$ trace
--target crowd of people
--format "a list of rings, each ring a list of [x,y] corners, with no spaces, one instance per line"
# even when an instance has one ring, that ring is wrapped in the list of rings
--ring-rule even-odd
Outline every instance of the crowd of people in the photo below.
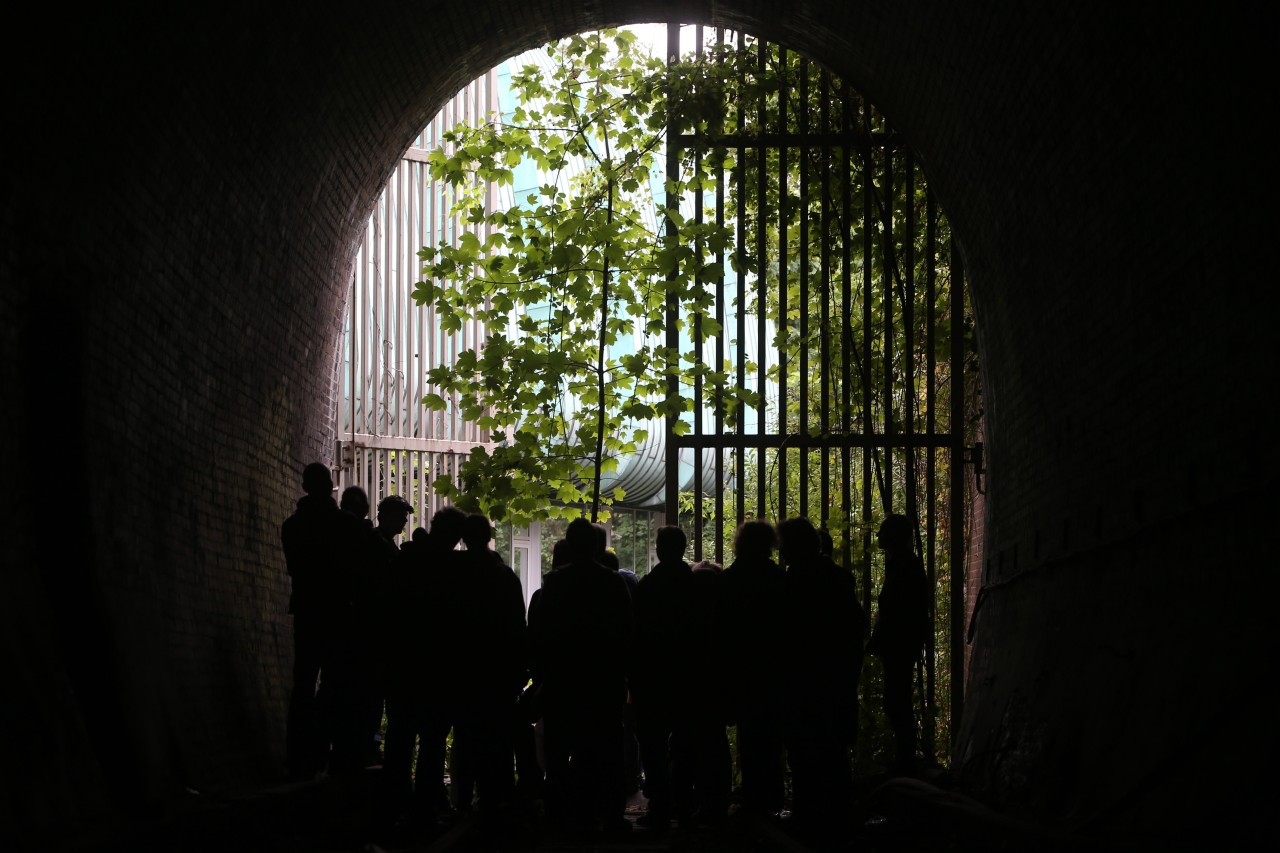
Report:
[[[338,502],[328,468],[315,462],[303,471],[304,496],[280,530],[292,586],[295,664],[288,723],[287,762],[295,777],[351,773],[381,764],[379,805],[386,820],[437,824],[449,813],[474,807],[482,817],[503,815],[524,792],[541,799],[551,828],[627,832],[628,765],[642,769],[646,811],[637,822],[653,827],[720,823],[729,815],[733,763],[727,729],[735,726],[741,811],[769,816],[783,809],[785,769],[791,774],[791,821],[818,836],[830,830],[852,791],[851,752],[858,735],[858,686],[865,652],[883,659],[885,711],[895,735],[897,771],[911,771],[917,751],[910,679],[929,630],[929,591],[908,518],[888,515],[876,537],[886,556],[875,626],[864,649],[867,620],[852,573],[832,560],[830,539],[804,518],[745,521],[735,533],[729,566],[686,562],[687,536],[678,526],[662,526],[655,535],[657,563],[640,577],[619,567],[602,526],[580,518],[570,522],[527,609],[519,577],[492,548],[490,519],[445,506],[397,546],[415,509],[398,495],[380,500],[372,523],[368,498],[357,486],[346,489]]]

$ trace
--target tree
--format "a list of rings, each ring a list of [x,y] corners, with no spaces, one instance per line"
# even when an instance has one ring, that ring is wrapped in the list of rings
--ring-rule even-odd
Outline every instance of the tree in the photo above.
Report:
[[[724,107],[722,99],[666,97],[671,92],[687,94],[712,85],[703,65],[690,62],[669,65],[640,53],[631,32],[608,30],[572,37],[547,47],[555,68],[546,76],[531,65],[512,77],[518,103],[509,124],[495,118],[481,127],[457,126],[429,159],[432,177],[456,188],[455,218],[469,227],[456,243],[422,248],[423,277],[413,299],[434,305],[443,331],[457,330],[466,319],[481,318],[489,332],[483,347],[462,352],[454,364],[432,369],[428,378],[442,391],[423,398],[431,409],[446,408],[445,393],[459,396],[463,416],[490,430],[497,444],[492,454],[478,447],[462,468],[462,484],[441,476],[432,486],[456,504],[516,523],[578,514],[580,504],[590,504],[592,518],[620,494],[600,495],[601,475],[615,469],[618,455],[634,451],[661,417],[689,412],[688,395],[668,393],[666,377],[674,374],[687,383],[695,370],[662,342],[668,296],[674,296],[684,316],[701,316],[700,335],[716,334],[706,285],[724,275],[714,259],[732,243],[731,228],[690,222],[666,202],[712,188],[718,171],[687,156],[680,174],[652,187],[667,132],[691,127]],[[487,210],[483,188],[488,182],[509,186],[521,162],[533,162],[547,181],[509,210]],[[701,365],[700,374],[721,389],[715,404],[730,421],[752,392],[732,386],[726,372]],[[664,226],[670,219],[680,231],[678,239]]]

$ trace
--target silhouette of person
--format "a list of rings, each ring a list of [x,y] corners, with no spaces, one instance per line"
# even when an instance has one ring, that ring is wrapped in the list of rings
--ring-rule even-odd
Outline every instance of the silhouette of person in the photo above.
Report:
[[[481,816],[493,816],[510,803],[514,786],[514,716],[517,697],[527,678],[525,609],[521,584],[515,573],[490,546],[492,527],[490,520],[482,514],[469,514],[463,522],[462,537],[466,547],[452,607],[462,616],[454,645],[457,696],[454,723],[454,784],[461,796],[455,796],[455,806],[464,808],[469,799],[470,781],[474,780]]]
[[[817,533],[819,537],[819,554],[825,556],[834,558],[834,539],[826,527],[817,529]]]
[[[293,678],[287,723],[286,760],[291,777],[309,778],[327,767],[335,724],[334,680],[341,681],[340,671],[351,618],[351,570],[358,557],[361,529],[357,518],[340,510],[333,496],[334,487],[328,467],[316,461],[305,466],[302,475],[302,487],[306,494],[298,500],[295,512],[281,524],[280,535],[291,584],[289,610],[293,618],[294,655]]]
[[[518,724],[521,728],[517,737],[517,759],[520,788],[530,797],[542,797],[545,780],[545,768],[546,764],[543,713],[543,687],[539,671],[534,665],[530,654],[528,674],[528,682],[517,703]],[[569,553],[565,539],[559,538],[552,545],[549,571],[553,572],[569,562]],[[527,619],[531,636],[534,613],[538,606],[542,592],[541,586],[531,594],[527,612]]]
[[[634,708],[628,693],[628,700],[624,706],[623,731],[623,747],[624,777],[626,781],[626,795],[628,799],[637,793],[641,787],[643,769],[637,732]],[[633,595],[639,580],[634,571],[622,569],[617,553],[608,547],[608,530],[602,523],[592,523],[596,534],[597,560],[608,568],[620,575],[627,584],[629,590]],[[631,655],[632,649],[618,649],[620,655]]]
[[[385,644],[387,732],[384,747],[384,808],[396,818],[408,807],[411,821],[430,828],[449,811],[448,793],[444,780],[448,736],[452,723],[456,668],[443,652],[454,640],[458,616],[453,606],[460,556],[455,551],[466,514],[454,507],[443,507],[432,516],[429,534],[415,534],[394,573],[384,609],[388,638]]]
[[[784,755],[782,713],[783,641],[783,571],[772,558],[777,543],[775,527],[765,520],[747,520],[740,525],[733,540],[734,561],[721,575],[720,605],[721,627],[719,632],[727,681],[727,698],[731,716],[736,724],[738,758],[742,788],[742,809],[751,814],[772,815],[782,810],[784,794]]]
[[[631,599],[625,580],[597,560],[596,534],[590,521],[579,518],[569,523],[565,535],[570,561],[548,574],[529,620],[533,669],[542,686],[546,761],[547,817],[554,826],[622,831],[631,828],[623,815],[625,807],[622,729],[627,683],[626,651],[632,647],[633,632]]]
[[[378,731],[382,724],[386,694],[386,677],[383,669],[384,609],[402,554],[395,540],[403,532],[415,508],[400,495],[390,495],[380,501],[376,511],[377,524],[366,538],[367,545],[355,579],[353,603],[353,623],[348,731],[341,754],[342,769],[351,772],[376,761]]]
[[[780,551],[785,567],[786,678],[787,712],[785,722],[785,739],[792,783],[791,825],[825,844],[833,843],[839,820],[851,803],[852,784],[850,758],[857,727],[859,678],[862,664],[865,617],[852,573],[835,563],[822,549],[821,535],[806,518],[791,518],[778,525]]]
[[[359,486],[352,485],[345,488],[342,493],[339,503],[339,508],[361,520],[363,527],[372,530],[372,522],[369,521],[368,516],[370,509],[370,504],[367,494],[363,488]]]
[[[702,560],[692,565],[689,583],[690,629],[683,652],[689,677],[688,700],[686,704],[687,724],[673,729],[671,748],[674,759],[672,780],[673,794],[681,826],[718,825],[726,818],[732,783],[732,758],[726,725],[729,716],[726,703],[725,672],[719,641],[719,601],[722,567],[714,561]]]
[[[906,516],[891,513],[882,522],[877,533],[877,543],[885,554],[884,580],[878,597],[875,624],[866,649],[866,654],[879,656],[884,666],[883,707],[894,733],[895,753],[893,772],[907,774],[914,771],[916,764],[916,722],[912,700],[912,677],[915,663],[921,659],[930,629],[930,592],[922,560],[913,549],[913,525]]]
[[[689,586],[692,570],[683,558],[687,545],[687,536],[678,526],[666,525],[658,528],[655,539],[658,561],[633,590],[637,645],[630,684],[630,697],[634,709],[641,764],[644,769],[644,792],[648,802],[646,814],[637,822],[654,827],[665,827],[676,813],[671,776],[687,769],[670,748],[681,741],[672,734],[686,725],[688,696],[691,686],[686,653],[691,631],[690,594]]]

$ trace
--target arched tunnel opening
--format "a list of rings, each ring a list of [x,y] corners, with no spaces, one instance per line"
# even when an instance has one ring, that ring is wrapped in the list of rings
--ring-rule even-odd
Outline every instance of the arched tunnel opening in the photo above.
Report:
[[[527,605],[552,565],[552,544],[564,534],[565,512],[592,512],[591,441],[581,439],[582,424],[595,425],[599,403],[583,404],[582,389],[605,399],[611,438],[644,431],[631,445],[617,440],[599,490],[621,568],[643,577],[655,562],[653,528],[678,523],[689,535],[688,561],[732,562],[734,529],[749,518],[807,517],[832,536],[832,553],[857,579],[861,609],[868,614],[884,577],[873,534],[887,513],[905,513],[933,592],[928,607],[933,621],[915,702],[927,761],[949,762],[953,724],[962,714],[967,616],[965,565],[981,565],[981,540],[969,535],[982,483],[979,379],[958,247],[907,142],[846,82],[785,47],[715,28],[658,24],[592,33],[514,56],[467,85],[421,130],[386,183],[362,239],[346,304],[336,381],[336,488],[361,488],[373,507],[390,494],[406,497],[416,512],[401,541],[452,498],[499,521],[496,547],[521,579]],[[585,221],[564,222],[591,203],[604,170],[587,152],[559,162],[563,145],[585,126],[597,141],[613,137],[612,157],[641,179],[611,214],[637,224],[616,238],[610,315],[625,324],[605,350],[606,379],[596,379],[602,287],[582,291],[583,257],[596,248]],[[655,258],[666,240],[693,250],[719,236],[725,245],[706,253],[673,306],[644,304],[648,290],[662,287]],[[879,670],[871,663],[864,683],[861,764],[883,763],[890,741],[881,714]],[[671,325],[689,373],[673,375],[684,407],[670,431],[652,411],[668,390],[656,352]],[[715,93],[719,103],[694,125],[703,140],[656,118],[690,113],[696,85]],[[631,71],[646,58],[658,64],[609,84],[612,95],[567,96],[618,66]],[[480,375],[468,365],[483,362],[487,335],[497,335],[503,369]],[[551,377],[535,369],[516,381],[511,372],[546,360],[545,339],[564,354]],[[576,446],[582,458],[572,478],[541,460]],[[716,405],[726,392],[755,398],[737,417]],[[545,232],[568,260],[568,273],[532,241]],[[589,339],[564,340],[564,315],[589,328]],[[642,419],[621,416],[647,382]],[[683,81],[645,94],[650,81],[674,73]],[[597,70],[588,49],[618,51]],[[743,90],[767,93],[731,113]],[[532,450],[522,450],[516,430],[540,436]],[[674,203],[680,218],[667,225],[662,212]],[[673,71],[661,58],[669,52],[684,59]],[[469,256],[507,260],[467,267]],[[474,469],[465,464],[471,448],[482,448]],[[663,480],[675,475],[674,507]],[[628,120],[617,114],[619,102],[636,111]]]
[[[58,33],[59,51],[37,34],[6,57],[12,104],[24,121],[4,183],[3,346],[6,410],[0,432],[12,453],[3,500],[7,690],[4,823],[15,837],[91,826],[120,811],[155,808],[188,788],[209,792],[269,779],[281,757],[289,662],[288,588],[277,537],[304,463],[334,455],[329,421],[334,336],[359,232],[396,157],[445,98],[502,57],[568,33],[645,20],[683,20],[746,30],[794,47],[851,79],[911,139],[964,246],[984,372],[987,493],[981,604],[975,614],[969,692],[954,755],[957,770],[989,804],[1058,828],[1123,841],[1275,837],[1261,817],[1277,743],[1267,720],[1276,640],[1267,628],[1275,584],[1264,542],[1276,509],[1260,396],[1269,383],[1264,201],[1273,182],[1238,165],[1263,162],[1257,130],[1261,58],[1256,29],[1228,12],[1186,17],[1149,6],[983,11],[820,2],[784,8],[745,2],[495,3],[459,7],[266,9],[245,20],[207,9],[101,10],[32,31]]]

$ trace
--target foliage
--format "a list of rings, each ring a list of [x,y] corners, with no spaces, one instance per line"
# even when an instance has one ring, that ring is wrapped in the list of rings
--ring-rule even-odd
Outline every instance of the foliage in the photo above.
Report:
[[[554,69],[546,77],[533,65],[512,77],[518,103],[510,120],[455,128],[430,158],[431,176],[457,189],[453,213],[468,229],[455,241],[421,249],[424,277],[413,293],[418,304],[432,304],[446,334],[478,317],[489,331],[485,345],[428,374],[439,392],[425,396],[424,404],[442,410],[456,394],[463,416],[490,430],[497,445],[492,453],[477,448],[462,469],[462,485],[442,477],[433,486],[456,504],[516,522],[577,515],[580,503],[598,507],[624,495],[599,495],[600,476],[616,468],[617,455],[633,451],[662,417],[682,418],[690,407],[680,388],[695,371],[663,338],[668,299],[686,316],[702,317],[701,334],[714,333],[705,283],[718,280],[724,271],[715,261],[733,239],[728,227],[687,222],[674,201],[714,185],[714,165],[691,162],[654,191],[653,180],[667,131],[709,120],[688,103],[724,110],[720,99],[668,100],[664,91],[699,91],[706,64],[684,63],[670,67],[638,52],[632,32],[607,30],[573,37],[548,47]],[[489,209],[487,185],[510,185],[521,162],[534,162],[544,183],[508,211]],[[740,405],[754,400],[751,391],[731,386],[726,372],[703,365],[698,373],[719,388],[716,409],[731,423]]]

